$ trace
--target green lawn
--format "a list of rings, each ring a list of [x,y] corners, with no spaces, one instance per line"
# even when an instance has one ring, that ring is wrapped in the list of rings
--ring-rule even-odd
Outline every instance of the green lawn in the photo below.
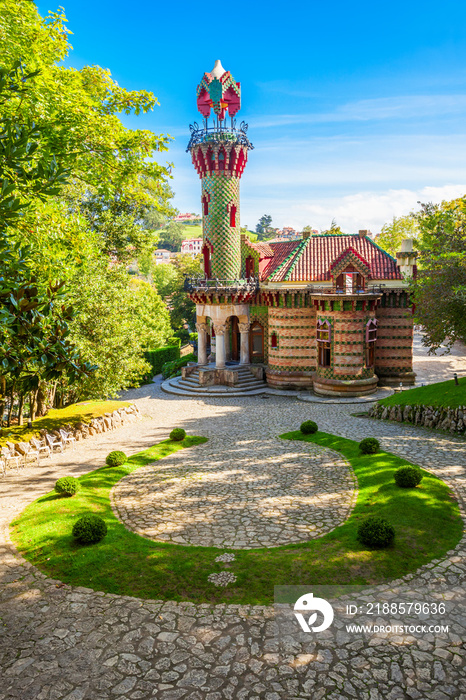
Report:
[[[273,585],[377,583],[397,578],[444,554],[458,543],[462,535],[463,525],[455,499],[446,484],[425,472],[421,485],[413,490],[398,489],[393,480],[393,471],[406,461],[389,453],[361,456],[356,442],[321,432],[305,437],[298,431],[281,436],[286,439],[314,442],[341,452],[351,463],[359,481],[359,493],[355,509],[345,523],[323,537],[301,544],[270,549],[234,550],[236,560],[227,567],[214,561],[219,552],[216,548],[193,547],[152,542],[127,530],[114,516],[109,504],[109,489],[122,477],[141,466],[154,462],[175,451],[205,442],[206,438],[188,437],[181,443],[165,441],[129,458],[126,465],[116,468],[101,468],[80,477],[82,490],[73,498],[63,498],[52,492],[32,503],[12,524],[12,538],[24,556],[46,574],[69,584],[91,587],[97,590],[152,599],[184,600],[213,603],[219,602],[269,604],[273,602]],[[395,545],[389,550],[369,551],[356,541],[356,529],[361,520],[370,513],[384,516],[396,527]],[[100,514],[108,524],[108,535],[94,546],[77,546],[70,533],[77,516],[90,511]],[[237,575],[237,582],[224,589],[215,587],[206,580],[210,573],[227,569]]]
[[[378,403],[383,406],[406,405],[428,405],[438,407],[445,407],[456,408],[460,406],[466,405],[466,377],[458,379],[458,385],[455,384],[454,379],[425,386],[415,388],[394,394],[387,398],[379,401]]]
[[[131,402],[117,401],[89,401],[70,405],[61,409],[53,409],[49,411],[45,417],[39,418],[32,422],[33,427],[29,428],[26,426],[13,426],[1,429],[0,446],[8,441],[16,443],[19,442],[28,442],[31,438],[39,434],[41,429],[45,429],[49,431],[56,430],[66,424],[75,424],[79,422],[84,422],[89,423],[92,419],[114,411],[123,407],[129,406]]]

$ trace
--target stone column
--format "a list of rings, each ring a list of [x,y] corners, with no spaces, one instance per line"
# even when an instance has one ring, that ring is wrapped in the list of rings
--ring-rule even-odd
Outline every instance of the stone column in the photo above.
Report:
[[[215,324],[214,327],[216,339],[216,369],[221,369],[225,368],[225,338],[226,328],[225,324]]]
[[[207,365],[207,347],[206,343],[207,329],[207,323],[196,323],[196,329],[198,333],[198,365]]]
[[[250,323],[239,323],[238,326],[241,335],[240,342],[240,364],[245,365],[250,364],[249,351],[249,333]]]

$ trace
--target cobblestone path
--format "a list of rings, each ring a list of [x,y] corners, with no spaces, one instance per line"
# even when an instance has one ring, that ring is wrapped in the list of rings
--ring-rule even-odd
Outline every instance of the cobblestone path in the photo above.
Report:
[[[294,639],[278,654],[273,607],[220,605],[216,606],[141,600],[64,586],[47,578],[17,556],[5,534],[0,547],[0,700],[105,700],[110,699],[153,700],[281,700],[286,698],[392,700],[399,698],[466,699],[466,681],[464,667],[464,618],[458,617],[463,633],[416,638],[376,635],[369,643],[339,631],[335,638],[324,635],[306,646]],[[352,417],[353,406],[306,404],[287,397],[194,400],[163,395],[156,384],[131,392],[146,419],[112,434],[99,435],[39,469],[30,467],[18,477],[12,476],[0,482],[1,521],[4,526],[29,502],[51,488],[58,475],[83,473],[101,465],[110,448],[118,446],[131,454],[167,436],[172,427],[183,427],[191,434],[208,436],[216,446],[223,439],[226,451],[248,439],[271,441],[280,433],[297,428],[304,419],[315,419],[321,429],[354,439],[374,434],[386,449],[415,461],[450,483],[463,507],[466,482],[465,441],[409,426]],[[463,591],[466,578],[465,540],[443,560],[431,563],[406,580],[391,583],[391,596],[414,590],[420,599],[440,580],[456,591]]]
[[[346,520],[354,501],[356,481],[349,464],[337,453],[316,445],[295,444],[277,439],[240,439],[225,446],[222,436],[216,436],[207,443],[175,454],[154,465],[140,469],[120,481],[112,491],[114,510],[123,522],[134,531],[150,539],[177,543],[238,549],[278,546],[321,536]]]

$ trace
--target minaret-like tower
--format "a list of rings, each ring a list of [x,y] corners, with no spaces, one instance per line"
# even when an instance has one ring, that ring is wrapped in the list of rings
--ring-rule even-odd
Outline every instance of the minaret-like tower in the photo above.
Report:
[[[249,150],[253,148],[247,137],[247,126],[243,121],[237,129],[235,117],[240,108],[241,102],[240,84],[235,81],[229,71],[225,71],[218,59],[212,71],[205,74],[197,89],[197,106],[204,119],[202,128],[196,123],[190,127],[191,138],[187,149],[191,154],[193,164],[201,179],[202,187],[203,244],[204,270],[207,279],[235,280],[241,276],[240,220],[240,203],[239,190],[240,180],[246,164]],[[231,122],[227,124],[227,111]],[[209,124],[212,110],[213,121]]]

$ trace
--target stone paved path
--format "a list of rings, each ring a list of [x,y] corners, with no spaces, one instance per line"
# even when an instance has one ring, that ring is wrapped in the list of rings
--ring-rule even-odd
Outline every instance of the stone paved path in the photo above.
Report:
[[[392,700],[399,698],[466,699],[464,660],[465,617],[457,619],[462,631],[444,636],[427,635],[421,638],[376,636],[369,642],[339,632],[335,641],[324,635],[305,645],[293,639],[281,657],[275,633],[274,612],[272,607],[219,605],[215,606],[141,600],[68,587],[45,577],[17,555],[5,536],[0,545],[0,700],[103,700],[112,699],[203,700],[281,700],[285,698]],[[351,406],[308,405],[287,397],[194,400],[162,395],[156,383],[130,393],[147,418],[118,432],[104,434],[82,444],[76,454],[69,451],[40,469],[30,467],[23,473],[0,482],[0,519],[4,526],[28,503],[51,487],[58,475],[83,473],[102,464],[109,450],[117,445],[131,454],[167,436],[172,427],[181,426],[191,433],[224,440],[226,449],[249,437],[271,440],[284,431],[296,428],[304,419],[314,419],[322,429],[357,440],[369,434],[379,437],[384,448],[417,462],[450,483],[463,508],[466,484],[465,441],[409,426],[373,421],[352,416]],[[466,543],[464,539],[443,561],[434,562],[415,573],[409,582],[393,582],[391,595],[413,591],[422,599],[437,580],[462,592],[466,578]]]
[[[114,510],[123,522],[134,531],[150,539],[177,543],[238,549],[278,546],[321,536],[346,520],[354,501],[356,482],[350,466],[339,454],[316,445],[295,444],[279,440],[240,439],[226,445],[223,436],[215,436],[208,443],[175,454],[154,465],[140,469],[120,481],[112,491]]]

